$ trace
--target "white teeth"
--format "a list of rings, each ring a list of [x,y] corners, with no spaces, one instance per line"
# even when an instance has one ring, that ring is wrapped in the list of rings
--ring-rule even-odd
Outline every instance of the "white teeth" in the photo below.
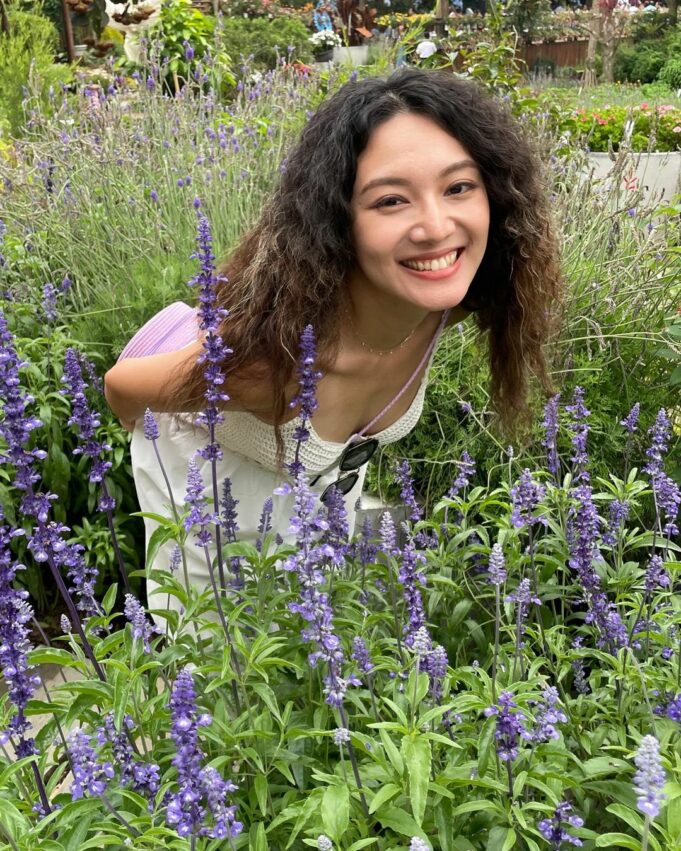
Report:
[[[430,261],[403,261],[403,265],[419,271],[435,271],[447,268],[455,263],[460,251],[460,249],[443,257]]]

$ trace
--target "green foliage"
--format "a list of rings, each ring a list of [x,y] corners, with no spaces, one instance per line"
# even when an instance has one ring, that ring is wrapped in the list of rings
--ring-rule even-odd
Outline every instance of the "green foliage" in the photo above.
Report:
[[[8,14],[10,29],[9,35],[0,32],[0,129],[4,123],[12,134],[18,134],[24,123],[22,103],[31,80],[37,81],[41,96],[45,96],[50,86],[69,78],[69,72],[65,69],[58,69],[52,64],[58,40],[57,30],[49,20],[41,15],[9,7]]]
[[[215,20],[192,7],[191,0],[164,0],[159,18],[149,29],[148,34],[149,40],[158,44],[158,60],[162,69],[171,77],[176,74],[182,83],[191,82],[196,65],[213,45],[213,35],[215,28]],[[189,60],[186,55],[186,42],[190,45],[195,56]]]
[[[223,21],[222,38],[228,53],[235,58],[240,58],[242,62],[252,56],[246,66],[261,70],[275,68],[282,60],[308,62],[312,61],[312,50],[309,41],[309,32],[301,21],[291,17],[277,17],[272,20],[263,17],[254,19],[228,18]],[[293,51],[289,53],[289,47],[293,47]]]
[[[681,88],[681,59],[669,59],[662,68],[658,76],[659,81],[670,89],[677,91]]]
[[[623,81],[647,83],[651,83],[656,80],[667,60],[679,55],[681,48],[681,26],[670,27],[668,22],[642,20],[638,28],[634,31],[631,44],[625,43],[619,46],[615,54],[614,71],[615,79]],[[635,18],[645,19],[647,17],[642,15]]]

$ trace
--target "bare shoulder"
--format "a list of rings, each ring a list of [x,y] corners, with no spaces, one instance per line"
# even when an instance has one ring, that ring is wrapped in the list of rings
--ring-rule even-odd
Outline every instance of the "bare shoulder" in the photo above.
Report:
[[[187,408],[180,403],[180,390],[186,377],[203,350],[203,341],[197,342],[176,351],[139,358],[128,358],[114,365],[105,375],[105,396],[113,412],[124,422],[131,423],[140,417],[147,407],[156,412],[179,412]],[[269,411],[272,407],[272,391],[267,380],[254,380],[232,374],[226,383],[225,392],[232,398],[224,405],[227,410]]]

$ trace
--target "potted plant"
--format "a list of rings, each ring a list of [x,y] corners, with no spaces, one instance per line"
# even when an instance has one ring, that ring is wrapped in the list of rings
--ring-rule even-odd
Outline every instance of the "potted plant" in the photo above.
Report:
[[[333,52],[334,48],[340,47],[342,43],[339,35],[332,30],[328,29],[324,29],[314,33],[309,39],[316,62],[328,62],[332,60]]]

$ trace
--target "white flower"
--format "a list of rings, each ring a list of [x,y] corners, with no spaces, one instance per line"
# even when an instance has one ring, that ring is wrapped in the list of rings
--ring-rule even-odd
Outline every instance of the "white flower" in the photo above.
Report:
[[[422,59],[428,58],[437,52],[437,47],[432,41],[428,40],[424,40],[419,43],[416,47],[415,51],[418,57]]]

